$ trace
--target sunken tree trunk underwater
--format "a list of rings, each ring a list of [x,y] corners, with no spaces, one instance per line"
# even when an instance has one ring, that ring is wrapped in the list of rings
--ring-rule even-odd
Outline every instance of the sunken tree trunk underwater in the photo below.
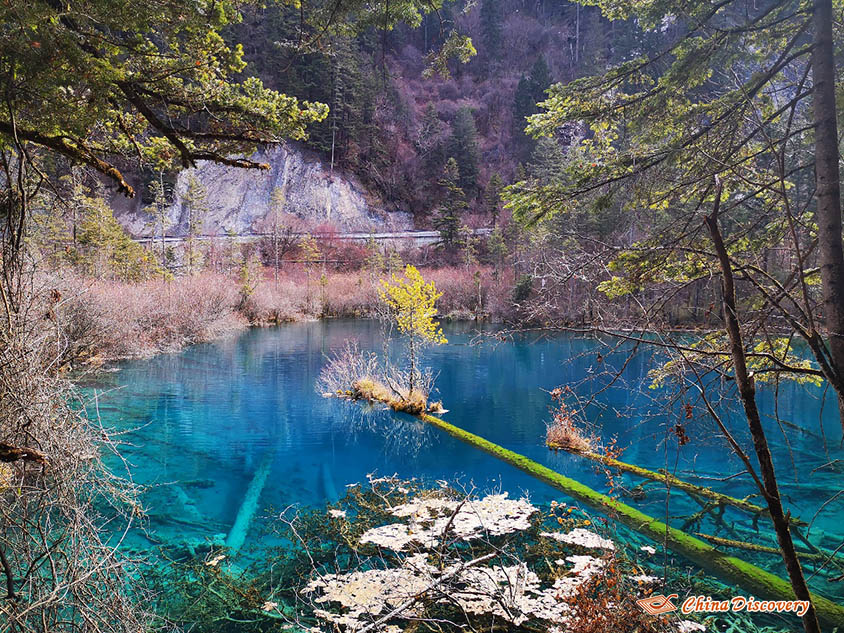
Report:
[[[563,449],[572,454],[587,458],[610,468],[646,479],[663,483],[670,488],[675,488],[689,494],[708,499],[717,507],[729,506],[734,507],[756,516],[763,515],[768,516],[768,509],[743,499],[738,499],[716,491],[708,487],[692,484],[662,470],[658,472],[649,470],[636,465],[627,463],[611,457],[590,451],[579,451]],[[789,517],[790,524],[795,527],[806,526],[806,522],[794,517]]]

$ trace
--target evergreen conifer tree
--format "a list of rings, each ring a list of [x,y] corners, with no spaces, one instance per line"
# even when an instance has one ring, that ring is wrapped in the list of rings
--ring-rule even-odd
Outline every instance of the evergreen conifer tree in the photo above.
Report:
[[[478,143],[478,135],[473,113],[469,107],[463,107],[458,110],[452,127],[452,134],[448,146],[449,156],[455,160],[458,170],[458,184],[465,194],[471,194],[476,191],[480,157]]]
[[[447,162],[441,179],[438,183],[444,192],[444,197],[434,221],[434,226],[440,233],[443,245],[447,248],[452,248],[457,244],[459,237],[459,231],[461,224],[461,217],[468,207],[464,192],[459,185],[459,173],[457,164],[453,156]]]
[[[493,225],[497,224],[501,201],[501,194],[504,186],[500,175],[497,172],[492,174],[486,188],[484,198],[484,203],[485,209],[491,216]]]
[[[488,66],[491,70],[495,68],[501,57],[503,40],[502,28],[504,17],[500,0],[484,0],[480,9],[480,17],[482,40],[484,48],[483,52],[487,60]]]

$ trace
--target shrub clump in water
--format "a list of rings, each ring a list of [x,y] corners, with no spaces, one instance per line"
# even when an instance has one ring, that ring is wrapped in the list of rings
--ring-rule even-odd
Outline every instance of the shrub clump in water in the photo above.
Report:
[[[556,450],[563,450],[580,453],[592,451],[592,442],[577,425],[576,421],[575,412],[568,408],[563,399],[563,389],[556,387],[550,394],[556,406],[552,411],[552,420],[546,427],[546,445],[550,448]]]

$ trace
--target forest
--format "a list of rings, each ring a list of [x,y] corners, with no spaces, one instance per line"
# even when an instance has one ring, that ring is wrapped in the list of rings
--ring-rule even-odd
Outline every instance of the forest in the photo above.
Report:
[[[0,216],[0,633],[125,632],[451,633],[456,632],[809,633],[844,631],[844,243],[841,178],[844,113],[844,1],[835,0],[158,0],[36,0],[1,4]]]

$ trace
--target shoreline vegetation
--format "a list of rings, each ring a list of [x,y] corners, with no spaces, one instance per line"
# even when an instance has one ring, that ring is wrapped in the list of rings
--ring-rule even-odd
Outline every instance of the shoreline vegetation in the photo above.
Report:
[[[382,309],[377,286],[386,275],[369,275],[366,271],[325,273],[309,282],[304,270],[292,270],[281,275],[276,285],[270,270],[256,272],[257,281],[246,281],[233,275],[216,272],[137,282],[91,278],[64,270],[42,276],[37,282],[48,319],[53,320],[62,334],[65,363],[97,367],[107,362],[177,351],[191,344],[210,342],[252,326],[268,326],[330,318],[378,318]],[[504,322],[516,313],[519,305],[511,300],[512,287],[504,282],[497,282],[491,269],[483,268],[470,275],[461,266],[425,269],[425,275],[434,281],[443,294],[440,304],[445,320],[490,320]]]

